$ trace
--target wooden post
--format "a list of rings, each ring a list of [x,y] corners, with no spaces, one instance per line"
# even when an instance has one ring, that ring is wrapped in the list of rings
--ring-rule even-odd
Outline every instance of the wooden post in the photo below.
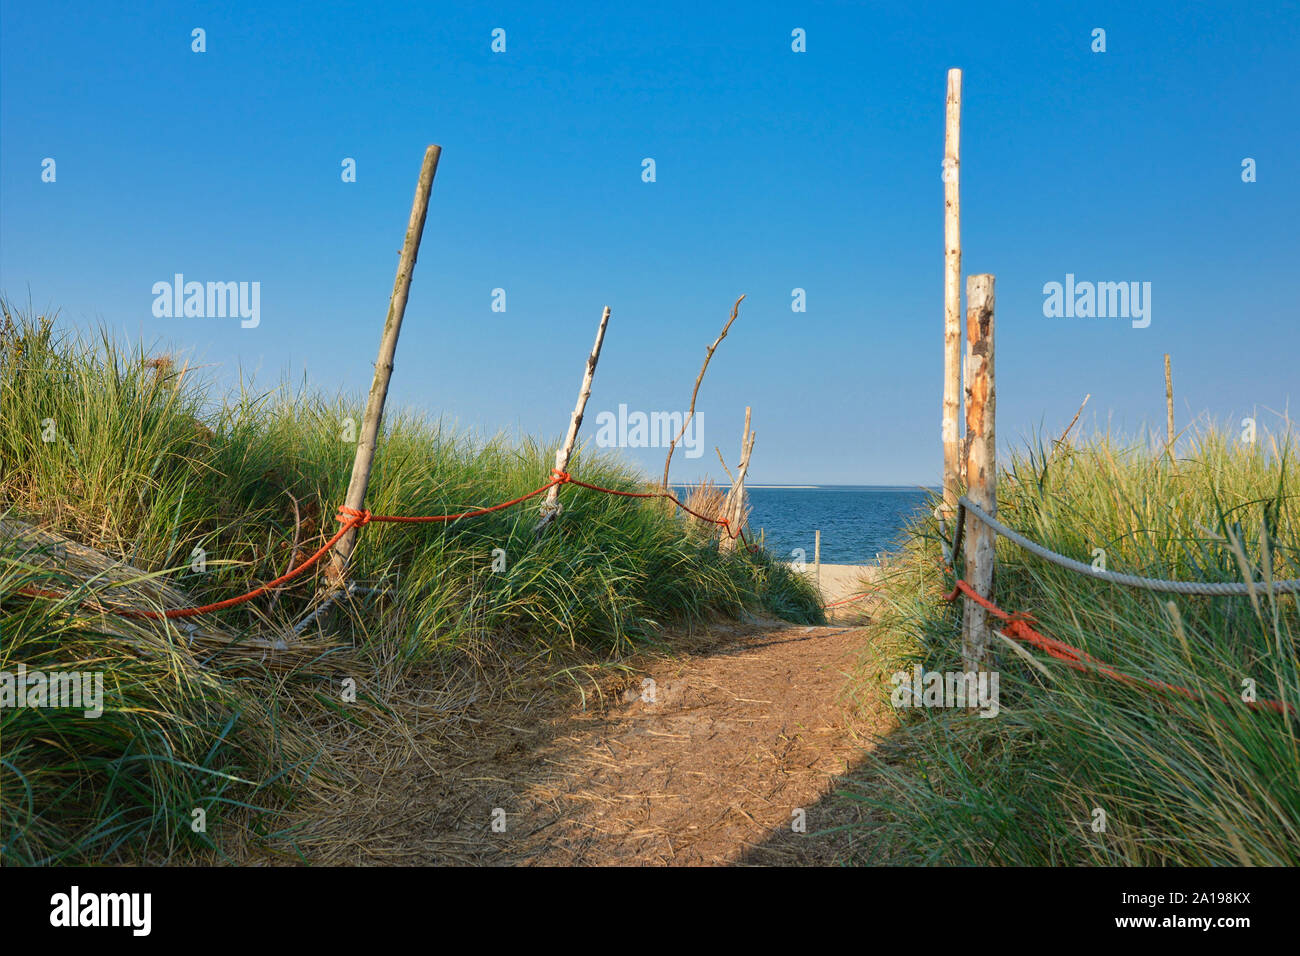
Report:
[[[733,551],[737,545],[744,509],[744,486],[749,466],[756,434],[750,429],[752,407],[747,406],[744,429],[742,434],[741,457],[736,477],[725,501],[723,513],[730,525],[725,529],[719,548],[724,551]]]
[[[821,558],[820,560],[821,542],[821,532],[819,529],[815,531],[815,559],[814,557],[816,587],[819,595],[821,593],[820,576]]]
[[[345,504],[349,508],[360,509],[364,503],[399,335],[427,212],[429,199],[441,152],[441,146],[430,144],[425,153],[401,253],[361,430]],[[355,543],[356,529],[352,528],[335,544],[328,576],[335,584],[342,581]]]
[[[996,515],[995,390],[994,353],[994,275],[982,274],[969,277],[967,282],[966,371],[966,451],[967,497],[989,515]],[[994,577],[995,532],[972,514],[966,514],[965,579],[978,594],[991,600]],[[982,671],[990,668],[992,636],[986,610],[968,598],[964,603],[962,646],[964,668],[968,671]]]
[[[1167,418],[1167,451],[1172,458],[1175,435],[1173,392],[1170,355],[1165,352],[1164,359],[1166,390]]]
[[[950,513],[956,508],[962,465],[959,438],[959,424],[961,393],[961,257],[959,183],[960,125],[962,74],[960,69],[949,69],[947,80],[945,150],[943,164],[944,202],[944,369],[942,412],[942,438],[944,459],[943,492],[945,509]]]
[[[592,384],[610,314],[610,309],[607,305],[603,311],[592,351],[587,359],[583,378],[564,444],[557,450],[554,467],[557,471],[566,472],[584,415],[586,405],[591,393]],[[541,518],[535,530],[539,533],[559,514],[561,507],[558,499],[559,485],[550,488],[541,508]]]

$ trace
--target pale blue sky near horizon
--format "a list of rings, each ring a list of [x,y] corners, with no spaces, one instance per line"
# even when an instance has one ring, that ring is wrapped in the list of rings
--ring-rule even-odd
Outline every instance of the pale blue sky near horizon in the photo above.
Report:
[[[267,388],[287,378],[360,395],[367,389],[422,152],[433,141],[444,147],[392,380],[390,402],[474,429],[558,436],[565,428],[602,306],[613,312],[583,432],[591,440],[599,411],[684,411],[702,359],[740,293],[747,297],[700,390],[704,454],[675,460],[674,481],[721,476],[714,445],[735,461],[746,404],[753,406],[757,439],[751,476],[756,483],[935,485],[940,470],[944,93],[948,67],[964,69],[962,165],[963,272],[997,275],[998,432],[1003,447],[1064,428],[1087,393],[1086,426],[1164,429],[1163,353],[1171,352],[1180,422],[1204,414],[1224,423],[1287,408],[1297,379],[1296,214],[1300,207],[1300,11],[1295,4],[900,4],[566,5],[557,13],[530,4],[0,3],[0,292],[88,332],[101,325],[205,363],[224,388],[251,372]],[[188,280],[260,282],[260,325],[245,330],[235,318],[155,318],[152,287],[179,272]],[[1077,280],[1151,282],[1151,320],[1045,318],[1043,285]],[[663,449],[628,450],[651,474],[662,468]],[[807,312],[791,312],[792,289],[806,289]],[[343,158],[356,159],[357,182],[340,180]],[[57,161],[57,181],[41,182],[43,158]],[[193,28],[206,30],[206,53],[191,52]],[[506,30],[506,53],[491,52],[493,28]],[[1106,53],[1092,52],[1093,28],[1106,29]],[[791,51],[793,29],[806,30],[807,52]],[[656,182],[642,182],[643,158],[656,160]],[[506,312],[492,312],[493,289],[506,290]],[[1241,181],[1245,158],[1256,161],[1257,182]]]

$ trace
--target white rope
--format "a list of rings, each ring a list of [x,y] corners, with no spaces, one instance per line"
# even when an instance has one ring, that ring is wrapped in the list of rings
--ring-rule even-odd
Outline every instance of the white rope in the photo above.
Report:
[[[1001,523],[964,496],[958,500],[961,506],[996,532],[1033,554],[1059,566],[1094,578],[1130,587],[1192,595],[1249,595],[1259,591],[1281,594],[1300,592],[1300,579],[1265,582],[1190,582],[1151,578],[1103,570],[1052,551],[1032,541]]]

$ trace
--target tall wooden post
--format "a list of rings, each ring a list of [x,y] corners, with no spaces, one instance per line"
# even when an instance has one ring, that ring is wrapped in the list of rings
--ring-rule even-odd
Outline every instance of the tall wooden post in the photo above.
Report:
[[[966,453],[967,497],[989,515],[996,515],[995,388],[994,351],[994,275],[982,274],[969,277],[967,282],[966,371]],[[996,533],[972,514],[966,514],[965,579],[979,595],[992,599]],[[987,611],[968,598],[964,603],[962,646],[964,668],[968,671],[988,670],[991,665],[991,634]]]
[[[961,395],[961,255],[959,194],[960,128],[962,73],[960,69],[950,69],[947,78],[945,149],[943,164],[944,202],[944,370],[942,413],[942,438],[944,458],[943,491],[945,509],[951,512],[956,506],[960,481],[961,455],[958,431]]]
[[[585,407],[590,396],[595,371],[602,347],[607,325],[610,317],[610,309],[607,305],[603,311],[592,351],[587,359],[583,378],[564,444],[557,450],[554,467],[556,471],[566,472],[585,413]],[[561,510],[558,499],[559,485],[550,488],[541,509],[541,518],[535,530],[540,533]]]
[[[425,153],[401,253],[361,430],[345,504],[348,508],[361,509],[366,495],[397,344],[426,217],[431,190],[441,152],[441,146],[430,144]],[[356,529],[352,528],[335,544],[328,575],[335,583],[342,580],[355,543]]]

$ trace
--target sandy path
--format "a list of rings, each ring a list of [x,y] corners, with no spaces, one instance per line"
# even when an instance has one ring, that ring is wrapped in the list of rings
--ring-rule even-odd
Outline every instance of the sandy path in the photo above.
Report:
[[[845,694],[847,678],[863,643],[861,629],[754,624],[716,627],[672,657],[643,655],[630,661],[630,672],[606,682],[605,700],[578,707],[551,688],[466,712],[454,735],[445,724],[408,728],[406,752],[396,761],[389,746],[380,762],[351,747],[339,756],[355,785],[330,791],[329,805],[304,806],[296,842],[312,863],[347,863],[580,865],[833,863],[856,851],[863,831],[818,832],[862,819],[853,802],[826,798],[880,732],[892,727],[891,715],[854,704]]]
[[[753,860],[769,863],[768,843],[799,821],[812,834],[838,821],[824,819],[817,804],[860,756],[851,732],[863,729],[841,694],[862,634],[832,628],[784,628],[729,635],[722,647],[676,660],[663,660],[647,668],[654,689],[630,688],[620,703],[601,714],[583,713],[554,744],[556,775],[525,792],[565,811],[543,840],[524,840],[518,848],[533,863],[722,864]]]

